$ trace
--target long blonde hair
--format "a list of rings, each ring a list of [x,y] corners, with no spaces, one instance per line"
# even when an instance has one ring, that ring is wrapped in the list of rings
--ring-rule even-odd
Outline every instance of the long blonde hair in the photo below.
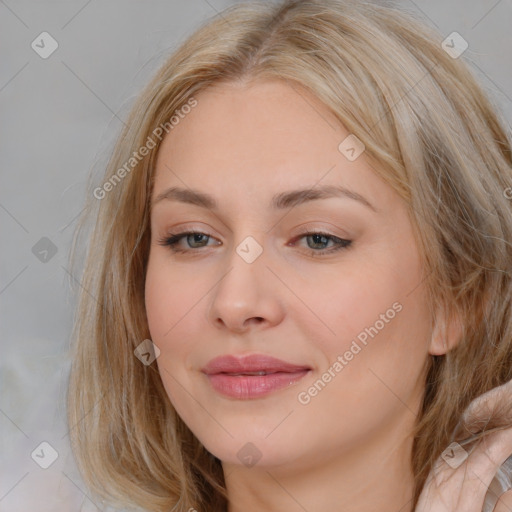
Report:
[[[95,495],[120,506],[138,506],[148,511],[226,510],[227,498],[220,461],[206,451],[172,408],[155,365],[143,365],[133,352],[143,340],[150,338],[144,305],[144,285],[150,238],[149,209],[154,165],[161,139],[200,92],[212,84],[258,78],[279,79],[306,87],[329,107],[345,127],[362,141],[375,170],[406,200],[424,260],[434,328],[435,314],[441,306],[448,316],[459,314],[463,328],[459,343],[445,355],[429,357],[423,405],[416,424],[411,465],[416,480],[414,506],[434,462],[450,442],[474,433],[512,426],[512,413],[505,408],[493,411],[482,426],[461,424],[463,410],[475,397],[512,379],[512,202],[508,193],[512,184],[511,141],[498,114],[461,57],[452,57],[442,48],[443,37],[408,12],[389,5],[349,0],[303,0],[278,3],[256,2],[234,5],[206,22],[171,55],[139,96],[109,161],[101,184],[92,185],[85,211],[75,235],[71,259],[74,263],[87,222],[94,222],[88,237],[73,334],[73,361],[68,394],[68,418],[73,451],[85,482]]]

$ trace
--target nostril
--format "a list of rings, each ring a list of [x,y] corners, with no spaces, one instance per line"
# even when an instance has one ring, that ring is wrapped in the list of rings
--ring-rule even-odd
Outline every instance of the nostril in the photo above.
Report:
[[[250,324],[252,323],[259,324],[263,322],[264,320],[264,318],[262,317],[252,317],[246,321],[246,324]]]

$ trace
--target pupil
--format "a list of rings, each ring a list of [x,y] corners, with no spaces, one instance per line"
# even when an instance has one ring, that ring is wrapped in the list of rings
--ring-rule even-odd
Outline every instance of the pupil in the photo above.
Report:
[[[192,236],[194,241],[192,242],[195,243],[199,243],[201,242],[201,238],[205,236],[206,235],[200,234],[193,234]]]
[[[312,236],[315,244],[319,243],[323,243],[320,241],[317,240],[319,239],[325,239],[325,237],[323,235],[315,234],[313,235]]]

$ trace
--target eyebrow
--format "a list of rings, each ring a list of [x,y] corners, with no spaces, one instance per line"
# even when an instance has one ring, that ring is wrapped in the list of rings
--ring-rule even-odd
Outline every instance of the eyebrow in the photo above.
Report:
[[[302,189],[284,192],[278,194],[273,197],[270,206],[274,209],[278,210],[285,209],[297,206],[313,200],[332,198],[335,197],[351,199],[357,201],[377,213],[378,211],[367,199],[358,193],[350,190],[342,186],[330,186],[311,189]],[[163,200],[175,201],[198,206],[214,211],[218,210],[218,204],[214,197],[208,194],[189,188],[171,187],[161,193],[151,202],[151,208]]]

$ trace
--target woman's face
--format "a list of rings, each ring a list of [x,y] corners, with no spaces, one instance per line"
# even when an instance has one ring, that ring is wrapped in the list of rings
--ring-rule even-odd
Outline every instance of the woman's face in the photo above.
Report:
[[[196,95],[197,104],[167,135],[158,153],[151,219],[151,247],[146,279],[146,309],[152,341],[160,350],[157,365],[169,399],[185,423],[209,451],[226,464],[305,467],[341,457],[354,461],[364,453],[382,456],[404,442],[414,424],[423,392],[424,365],[429,352],[431,337],[422,266],[404,201],[374,172],[362,150],[321,102],[304,89],[278,81],[258,81],[248,85],[220,84]],[[171,235],[198,232],[173,241],[175,245],[164,245]],[[198,194],[208,195],[210,204],[198,200]]]

